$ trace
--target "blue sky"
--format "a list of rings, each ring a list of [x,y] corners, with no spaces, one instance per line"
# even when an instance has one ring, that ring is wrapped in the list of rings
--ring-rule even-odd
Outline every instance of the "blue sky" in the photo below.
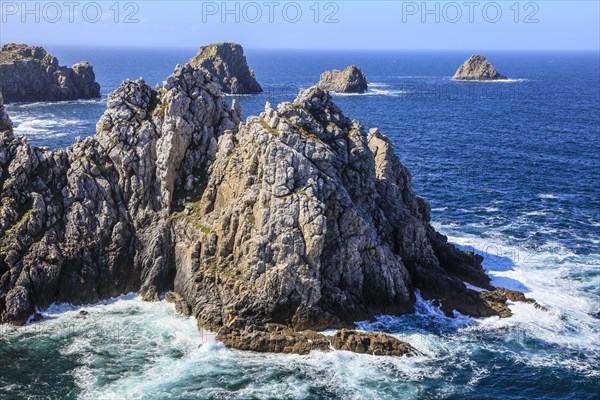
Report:
[[[0,43],[19,42],[42,45],[76,45],[190,47],[218,41],[236,41],[249,48],[382,49],[436,50],[598,50],[600,46],[600,1],[455,1],[277,1],[242,1],[238,2],[204,1],[72,1],[68,0],[29,2],[1,0],[0,5]]]

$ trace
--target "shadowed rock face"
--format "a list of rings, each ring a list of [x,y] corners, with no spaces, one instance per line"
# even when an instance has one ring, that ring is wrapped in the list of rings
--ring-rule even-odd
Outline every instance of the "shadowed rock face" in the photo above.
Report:
[[[217,137],[226,129],[236,129],[240,116],[221,101],[219,85],[202,71],[187,66],[178,68],[156,92],[141,80],[124,82],[108,99],[107,109],[98,122],[96,135],[73,145],[65,151],[31,147],[23,137],[15,137],[10,129],[3,131],[0,152],[2,206],[0,210],[0,310],[3,322],[24,323],[35,307],[44,307],[55,301],[83,304],[137,290],[147,299],[158,299],[158,294],[172,286],[175,269],[172,233],[168,218],[172,205],[173,193],[187,182],[194,182],[196,171],[205,171],[214,155]]]
[[[327,71],[321,74],[320,80],[317,84],[318,87],[324,90],[339,93],[363,93],[367,91],[368,83],[366,76],[358,67],[352,65],[347,67],[342,71],[339,70]]]
[[[262,92],[262,88],[255,79],[254,72],[249,68],[241,45],[234,43],[218,43],[201,47],[196,55],[189,61],[191,65],[204,68],[217,78],[222,87],[223,92],[231,94],[252,94]]]
[[[4,102],[2,93],[0,91],[0,132],[6,131],[8,130],[12,130],[12,123],[4,106]]]
[[[411,175],[400,162],[387,138],[375,128],[367,132],[360,123],[346,118],[327,92],[315,87],[303,91],[294,102],[282,103],[275,109],[268,103],[263,113],[242,123],[235,101],[231,109],[222,101],[219,82],[204,70],[188,65],[178,68],[156,91],[141,81],[127,81],[111,94],[95,135],[64,150],[30,147],[25,138],[15,137],[4,109],[0,104],[0,161],[2,206],[0,210],[0,313],[2,322],[23,324],[33,312],[54,302],[87,303],[135,290],[148,300],[157,300],[162,292],[173,289],[169,297],[181,313],[194,315],[201,326],[215,330],[226,345],[249,350],[306,352],[324,346],[378,354],[409,354],[412,347],[376,334],[340,333],[339,338],[325,338],[311,330],[352,327],[354,321],[373,318],[377,313],[399,314],[413,311],[415,288],[427,299],[437,299],[448,314],[455,310],[480,317],[506,313],[499,305],[510,296],[503,294],[489,296],[467,289],[462,281],[493,290],[481,267],[481,257],[454,248],[429,225],[429,205],[411,190]]]
[[[95,76],[92,66],[85,61],[76,64],[69,68],[65,66],[59,66],[57,58],[50,55],[41,47],[18,44],[8,44],[0,47],[0,91],[4,94],[4,102],[22,102],[55,101],[96,98],[100,98],[100,86],[95,81]]]
[[[489,62],[485,57],[475,54],[470,57],[466,62],[459,67],[452,79],[455,80],[477,80],[481,81],[490,80],[505,80],[509,78],[499,73]]]

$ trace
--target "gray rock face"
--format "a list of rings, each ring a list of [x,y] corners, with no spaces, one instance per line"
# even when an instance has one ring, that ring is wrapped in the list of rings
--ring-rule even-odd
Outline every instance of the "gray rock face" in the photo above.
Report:
[[[263,91],[261,87],[256,80],[253,71],[249,68],[241,45],[234,43],[217,43],[201,47],[196,55],[189,61],[191,65],[204,68],[217,78],[222,87],[223,92],[231,94],[252,94],[259,93]]]
[[[159,294],[173,288],[168,296],[183,314],[192,313],[200,325],[215,330],[226,344],[240,349],[305,352],[325,346],[382,354],[409,354],[411,346],[373,334],[343,333],[328,340],[310,329],[353,327],[353,322],[384,313],[399,314],[413,311],[415,288],[427,299],[437,299],[448,314],[454,309],[475,316],[497,315],[502,296],[484,299],[480,293],[467,289],[462,281],[493,290],[477,256],[455,249],[429,225],[429,205],[411,190],[411,175],[400,162],[387,138],[376,129],[367,132],[360,123],[346,118],[327,92],[315,87],[303,91],[294,102],[282,103],[276,109],[267,104],[264,112],[241,123],[239,106],[226,107],[216,78],[205,71],[188,65],[179,67],[156,91],[141,81],[126,81],[109,97],[106,111],[98,122],[96,135],[69,147],[66,151],[31,147],[25,138],[14,136],[4,108],[0,106],[0,196],[0,321],[22,324],[36,309],[54,302],[87,303],[135,290],[148,300],[159,300]]]
[[[126,82],[109,96],[107,109],[98,122],[96,135],[73,145],[65,151],[30,147],[24,137],[14,137],[11,129],[3,131],[0,146],[1,189],[2,205],[0,212],[0,313],[3,322],[23,323],[36,307],[44,307],[56,301],[78,304],[91,302],[136,290],[151,301],[172,285],[175,269],[172,233],[168,219],[175,191],[189,181],[199,183],[197,178],[208,166],[215,152],[217,138],[224,130],[236,128],[240,116],[221,101],[219,85],[202,71],[187,66],[178,68],[158,90],[153,90],[141,80]]]
[[[12,130],[12,122],[10,119],[5,107],[4,106],[4,102],[2,93],[0,91],[0,132],[8,130]]]
[[[458,68],[455,74],[452,78],[454,80],[476,80],[480,81],[493,80],[505,80],[509,78],[499,73],[489,62],[486,58],[478,54],[474,54]]]
[[[96,98],[100,98],[100,86],[95,81],[95,76],[92,66],[85,61],[76,64],[71,68],[64,66],[59,66],[57,58],[50,55],[41,47],[18,44],[6,44],[0,48],[0,90],[3,94],[5,102],[22,102],[55,101]]]
[[[482,271],[480,258],[453,248],[429,224],[429,205],[411,191],[409,173],[396,157],[388,140],[376,128],[367,133],[358,122],[348,120],[332,102],[327,92],[314,87],[305,91],[292,103],[282,103],[275,109],[268,104],[261,116],[249,118],[236,134],[226,134],[221,138],[204,192],[196,202],[186,204],[181,216],[174,218],[176,276],[174,289],[187,300],[202,326],[246,329],[249,324],[261,326],[267,323],[285,324],[299,330],[353,326],[353,321],[372,318],[381,313],[398,314],[413,311],[413,290],[418,287],[426,298],[443,298],[454,309],[477,315],[494,315],[477,293],[466,290],[463,280],[489,288],[489,280]]]
[[[321,74],[320,80],[317,84],[318,87],[324,90],[339,93],[363,93],[367,91],[368,87],[368,82],[366,76],[358,67],[352,65],[347,67],[342,71],[334,69],[333,71],[327,71]]]

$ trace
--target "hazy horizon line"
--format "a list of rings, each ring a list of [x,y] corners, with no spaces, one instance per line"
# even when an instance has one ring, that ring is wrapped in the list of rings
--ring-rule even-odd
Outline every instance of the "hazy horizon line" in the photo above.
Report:
[[[235,42],[242,45],[245,50],[279,50],[302,51],[345,52],[343,51],[375,52],[388,51],[392,52],[396,51],[417,52],[566,52],[597,52],[600,57],[600,48],[534,48],[528,49],[518,48],[514,49],[506,48],[490,48],[486,49],[480,48],[454,48],[450,49],[444,48],[344,48],[328,48],[288,47],[266,47],[244,46],[243,43]],[[63,43],[27,43],[16,41],[0,41],[0,46],[13,43],[25,44],[31,46],[50,47],[48,46],[82,48],[80,47],[99,48],[140,49],[191,49],[201,47],[212,43],[194,45],[161,45],[157,46],[153,45],[117,44],[85,44]]]

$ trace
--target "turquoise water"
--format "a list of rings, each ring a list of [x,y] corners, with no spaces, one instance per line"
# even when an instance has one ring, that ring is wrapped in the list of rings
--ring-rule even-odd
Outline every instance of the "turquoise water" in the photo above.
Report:
[[[46,321],[20,328],[0,326],[0,398],[166,399],[208,398],[505,399],[596,399],[600,381],[600,179],[600,63],[598,53],[485,53],[493,64],[513,80],[501,83],[456,83],[448,79],[470,53],[391,53],[282,52],[246,50],[248,59],[265,91],[262,95],[238,97],[246,116],[260,113],[266,100],[275,103],[292,99],[299,88],[311,86],[323,70],[355,63],[363,69],[372,84],[367,95],[336,95],[334,100],[348,116],[361,120],[366,127],[379,127],[392,139],[397,153],[413,174],[414,189],[431,203],[433,225],[455,243],[484,255],[484,264],[495,284],[521,290],[550,309],[546,313],[526,304],[512,304],[513,317],[506,319],[446,318],[429,303],[419,300],[416,314],[398,317],[382,316],[376,321],[358,323],[361,329],[385,331],[413,344],[426,356],[412,359],[365,356],[343,352],[313,353],[307,356],[267,355],[230,350],[215,342],[213,334],[198,331],[193,320],[176,316],[168,303],[144,303],[131,294],[102,305],[85,307],[91,314],[84,320],[74,318],[78,310],[62,305],[48,310]],[[93,64],[104,95],[100,101],[8,105],[18,133],[26,134],[34,144],[65,148],[79,136],[92,135],[108,92],[126,78],[144,77],[152,85],[167,77],[176,63],[184,63],[195,51],[47,48],[67,65],[85,58]]]

